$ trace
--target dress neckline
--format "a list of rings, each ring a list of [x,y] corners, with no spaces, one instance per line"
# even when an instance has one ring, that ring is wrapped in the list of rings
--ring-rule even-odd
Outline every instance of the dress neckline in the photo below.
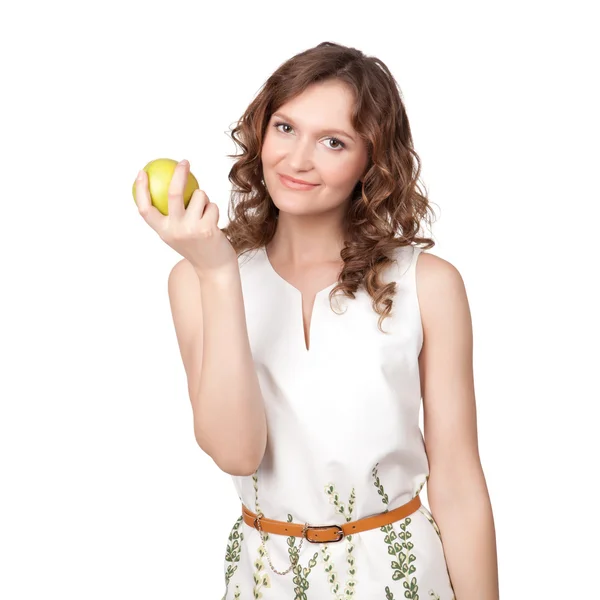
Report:
[[[272,264],[267,253],[266,246],[262,246],[261,248],[264,256],[265,262],[270,272],[286,286],[300,296],[301,300],[304,293],[279,274]],[[339,282],[339,278],[325,287],[317,291],[315,295],[315,298],[321,294],[331,289]]]
[[[261,247],[265,265],[271,276],[280,282],[284,288],[290,290],[295,298],[294,303],[295,305],[294,310],[300,314],[299,322],[303,341],[302,343],[303,355],[307,357],[314,354],[313,348],[315,333],[315,322],[321,318],[320,311],[320,296],[326,292],[330,291],[338,282],[339,278],[325,287],[317,291],[314,296],[310,309],[308,322],[305,324],[303,307],[304,303],[304,294],[297,288],[278,273],[271,263],[265,246]],[[307,339],[308,338],[309,345],[307,348]]]

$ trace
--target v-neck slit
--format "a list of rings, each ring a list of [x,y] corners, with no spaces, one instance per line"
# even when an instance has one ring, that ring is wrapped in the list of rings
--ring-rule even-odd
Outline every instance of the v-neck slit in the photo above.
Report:
[[[304,300],[303,293],[278,273],[272,264],[267,253],[266,246],[262,246],[265,261],[269,271],[275,275],[285,287],[292,290],[293,292],[300,301],[300,308],[301,326],[304,354],[310,354],[313,346],[313,336],[312,327],[315,315],[315,310],[318,306],[318,299],[325,292],[331,290],[338,282],[338,278],[333,282],[324,288],[318,290],[315,294],[310,311],[310,318],[306,326],[305,332],[304,311]],[[307,345],[307,336],[308,338],[308,348]]]

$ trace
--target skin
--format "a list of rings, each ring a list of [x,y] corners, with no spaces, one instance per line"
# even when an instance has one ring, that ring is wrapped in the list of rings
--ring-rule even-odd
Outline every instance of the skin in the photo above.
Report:
[[[478,449],[476,405],[473,370],[473,339],[471,315],[463,278],[452,264],[433,254],[422,252],[417,260],[416,283],[425,341],[419,357],[419,366],[424,415],[424,438],[430,469],[427,491],[428,503],[440,529],[449,571],[457,600],[499,600],[499,590],[495,529],[491,504]]]
[[[424,437],[430,468],[427,492],[430,509],[440,529],[449,571],[458,600],[497,600],[499,596],[495,528],[490,500],[478,450],[476,408],[473,371],[473,339],[471,315],[464,282],[459,272],[451,263],[429,252],[421,252],[416,265],[416,283],[424,336],[419,362],[424,415]],[[308,348],[311,315],[315,294],[337,280],[341,268],[342,222],[354,185],[361,179],[368,165],[367,147],[349,123],[354,95],[342,82],[332,81],[313,85],[296,98],[282,106],[269,121],[261,157],[265,183],[273,201],[280,211],[277,232],[266,250],[273,269],[302,293],[305,339]],[[278,172],[319,184],[313,191],[301,192],[285,188],[278,178]],[[340,134],[322,133],[329,129],[341,129],[353,136],[355,141]],[[343,149],[333,138],[347,144]],[[275,117],[283,112],[289,119]],[[276,122],[286,123],[275,130]]]
[[[305,342],[308,349],[311,314],[316,293],[337,280],[342,264],[340,253],[343,247],[342,225],[353,188],[361,180],[368,165],[368,148],[351,125],[350,117],[354,100],[352,92],[345,84],[334,81],[315,84],[277,110],[269,121],[261,154],[264,180],[272,200],[280,210],[277,230],[266,250],[272,266],[280,275],[301,292],[304,320]],[[280,182],[279,173],[318,184],[312,191],[299,191],[288,189]],[[348,135],[325,132],[332,129],[345,131]],[[282,112],[287,118],[279,118]],[[280,122],[286,124],[275,127]]]

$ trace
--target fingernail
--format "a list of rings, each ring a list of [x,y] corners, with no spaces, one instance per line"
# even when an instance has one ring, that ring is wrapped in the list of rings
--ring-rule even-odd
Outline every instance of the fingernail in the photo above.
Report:
[[[186,166],[190,163],[185,159],[180,162],[181,167],[182,166]]]
[[[143,170],[142,170],[140,171],[139,171],[137,176],[137,180],[140,181],[143,179]]]

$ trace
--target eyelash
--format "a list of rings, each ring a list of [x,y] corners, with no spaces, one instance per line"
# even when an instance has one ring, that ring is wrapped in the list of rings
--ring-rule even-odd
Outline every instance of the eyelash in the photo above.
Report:
[[[339,145],[341,149],[345,149],[346,148],[346,144],[337,138],[333,137],[329,137],[328,139],[331,140],[335,140]],[[280,125],[285,125],[289,127],[293,127],[292,126],[285,122],[277,122],[273,125],[276,130]],[[338,148],[328,148],[334,151],[338,152],[341,150]],[[281,132],[284,133],[286,132]]]

